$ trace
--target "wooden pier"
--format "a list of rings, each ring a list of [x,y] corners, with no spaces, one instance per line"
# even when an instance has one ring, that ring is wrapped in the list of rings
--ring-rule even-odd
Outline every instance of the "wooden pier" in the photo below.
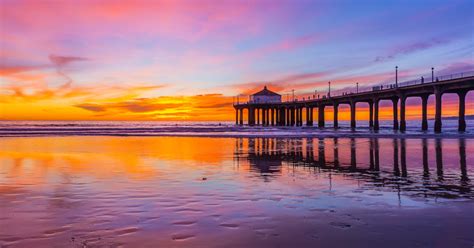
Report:
[[[458,95],[459,99],[459,118],[458,131],[466,131],[465,110],[465,101],[466,95],[470,90],[474,90],[474,72],[468,72],[439,77],[429,82],[425,82],[421,80],[391,84],[387,86],[375,86],[369,91],[333,96],[329,95],[316,99],[308,99],[301,101],[296,100],[292,101],[267,103],[257,102],[234,103],[234,107],[236,111],[236,125],[244,125],[244,109],[248,113],[247,124],[251,126],[257,125],[268,126],[303,126],[303,111],[306,111],[306,126],[313,126],[315,118],[313,116],[313,111],[316,107],[318,111],[317,125],[321,128],[325,127],[324,112],[326,107],[333,107],[334,119],[333,117],[334,128],[338,128],[338,109],[339,105],[346,104],[350,105],[350,124],[351,128],[356,128],[356,104],[361,102],[368,103],[369,107],[369,127],[374,130],[379,130],[379,103],[383,100],[390,100],[393,104],[393,129],[404,131],[406,130],[406,100],[410,97],[419,97],[422,101],[422,130],[428,130],[428,121],[427,114],[428,98],[431,94],[435,96],[435,117],[434,132],[441,132],[442,128],[442,96],[446,93],[454,93]],[[398,120],[398,111],[400,111],[400,120]],[[397,107],[400,100],[400,109]]]

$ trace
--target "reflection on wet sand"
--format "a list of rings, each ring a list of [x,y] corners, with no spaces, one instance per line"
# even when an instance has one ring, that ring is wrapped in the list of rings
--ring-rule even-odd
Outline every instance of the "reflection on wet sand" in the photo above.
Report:
[[[425,197],[430,196],[456,198],[474,198],[466,164],[466,139],[459,139],[459,165],[457,173],[460,177],[455,178],[451,176],[446,180],[443,170],[443,150],[442,139],[434,139],[434,151],[436,170],[436,178],[431,178],[429,162],[429,144],[427,139],[421,139],[422,163],[408,162],[407,157],[407,142],[406,138],[396,139],[383,139],[384,144],[388,144],[383,150],[383,154],[388,154],[387,149],[391,147],[393,151],[392,161],[393,167],[391,171],[385,169],[381,171],[380,158],[381,149],[377,138],[368,139],[369,147],[369,154],[358,154],[359,149],[364,149],[365,142],[356,142],[355,138],[344,139],[332,138],[281,139],[275,138],[249,138],[247,148],[242,146],[246,143],[239,139],[237,151],[245,156],[251,166],[266,178],[281,171],[285,162],[295,166],[308,166],[340,172],[346,175],[364,179],[371,182],[384,187],[392,187],[418,194],[422,193]],[[349,149],[350,162],[344,166],[339,160],[340,149]],[[326,154],[326,150],[333,150],[332,161]],[[338,144],[349,141],[349,146],[343,148]],[[420,155],[416,150],[410,157]],[[368,163],[369,167],[357,166],[361,164],[364,165]],[[237,158],[242,159],[241,155],[235,154]],[[318,144],[315,149],[313,143]],[[242,152],[247,149],[248,153]]]
[[[470,180],[473,176],[474,147],[472,139],[443,139],[307,138],[293,139],[259,138],[122,137],[36,137],[0,139],[0,246],[27,247],[115,247],[119,246],[144,247],[279,247],[346,247],[350,244],[364,248],[368,242],[378,247],[403,247],[424,246],[462,247],[474,243],[471,232],[474,222],[472,213],[473,187]],[[439,223],[443,223],[444,235],[441,240]]]

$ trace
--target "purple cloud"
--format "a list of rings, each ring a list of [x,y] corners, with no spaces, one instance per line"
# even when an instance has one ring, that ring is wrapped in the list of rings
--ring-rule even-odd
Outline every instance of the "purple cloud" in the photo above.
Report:
[[[410,54],[416,52],[423,50],[424,50],[437,46],[449,43],[450,41],[451,40],[440,38],[434,38],[426,41],[414,42],[397,46],[391,50],[388,54],[381,56],[377,56],[374,60],[374,62],[383,62],[396,58],[397,56]]]

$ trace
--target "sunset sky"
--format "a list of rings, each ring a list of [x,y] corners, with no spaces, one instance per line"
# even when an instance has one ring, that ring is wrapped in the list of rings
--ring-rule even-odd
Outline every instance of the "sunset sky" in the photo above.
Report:
[[[357,81],[362,89],[377,84],[394,82],[394,66],[399,65],[400,81],[421,78],[429,78],[431,67],[440,75],[474,70],[474,4],[473,0],[379,1],[242,1],[238,0],[158,1],[151,0],[117,1],[44,1],[0,0],[0,120],[231,120],[235,117],[232,105],[233,97],[241,93],[241,99],[265,85],[285,96],[293,90],[300,97],[314,93],[325,94],[329,80],[334,91],[352,91]],[[448,116],[457,114],[457,96],[446,94],[443,115]],[[420,116],[419,99],[410,99],[408,119]],[[468,94],[467,114],[474,114],[474,92]],[[387,101],[381,118],[391,118]],[[362,111],[358,118],[364,118],[364,105],[360,104]]]

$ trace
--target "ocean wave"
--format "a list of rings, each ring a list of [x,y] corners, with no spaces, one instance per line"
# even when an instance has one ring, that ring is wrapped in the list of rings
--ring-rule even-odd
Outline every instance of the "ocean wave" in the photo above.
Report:
[[[419,121],[409,121],[405,132],[395,131],[391,129],[392,121],[383,121],[379,131],[373,131],[368,128],[366,123],[362,123],[355,129],[349,128],[349,122],[340,122],[341,128],[335,129],[329,127],[321,129],[317,127],[282,127],[272,126],[266,127],[256,126],[252,127],[246,126],[238,126],[231,122],[122,122],[118,121],[114,122],[93,122],[89,121],[61,122],[54,121],[50,122],[43,121],[39,122],[30,121],[26,122],[12,121],[0,121],[0,137],[21,136],[56,136],[77,135],[92,136],[90,135],[105,136],[201,136],[224,137],[390,137],[394,136],[417,137],[474,137],[474,133],[470,131],[474,125],[474,121],[468,121],[468,131],[463,133],[457,132],[457,121],[445,121],[443,124],[443,133],[439,134],[435,134],[432,130],[424,132],[420,130]],[[332,124],[328,122],[329,126]]]

